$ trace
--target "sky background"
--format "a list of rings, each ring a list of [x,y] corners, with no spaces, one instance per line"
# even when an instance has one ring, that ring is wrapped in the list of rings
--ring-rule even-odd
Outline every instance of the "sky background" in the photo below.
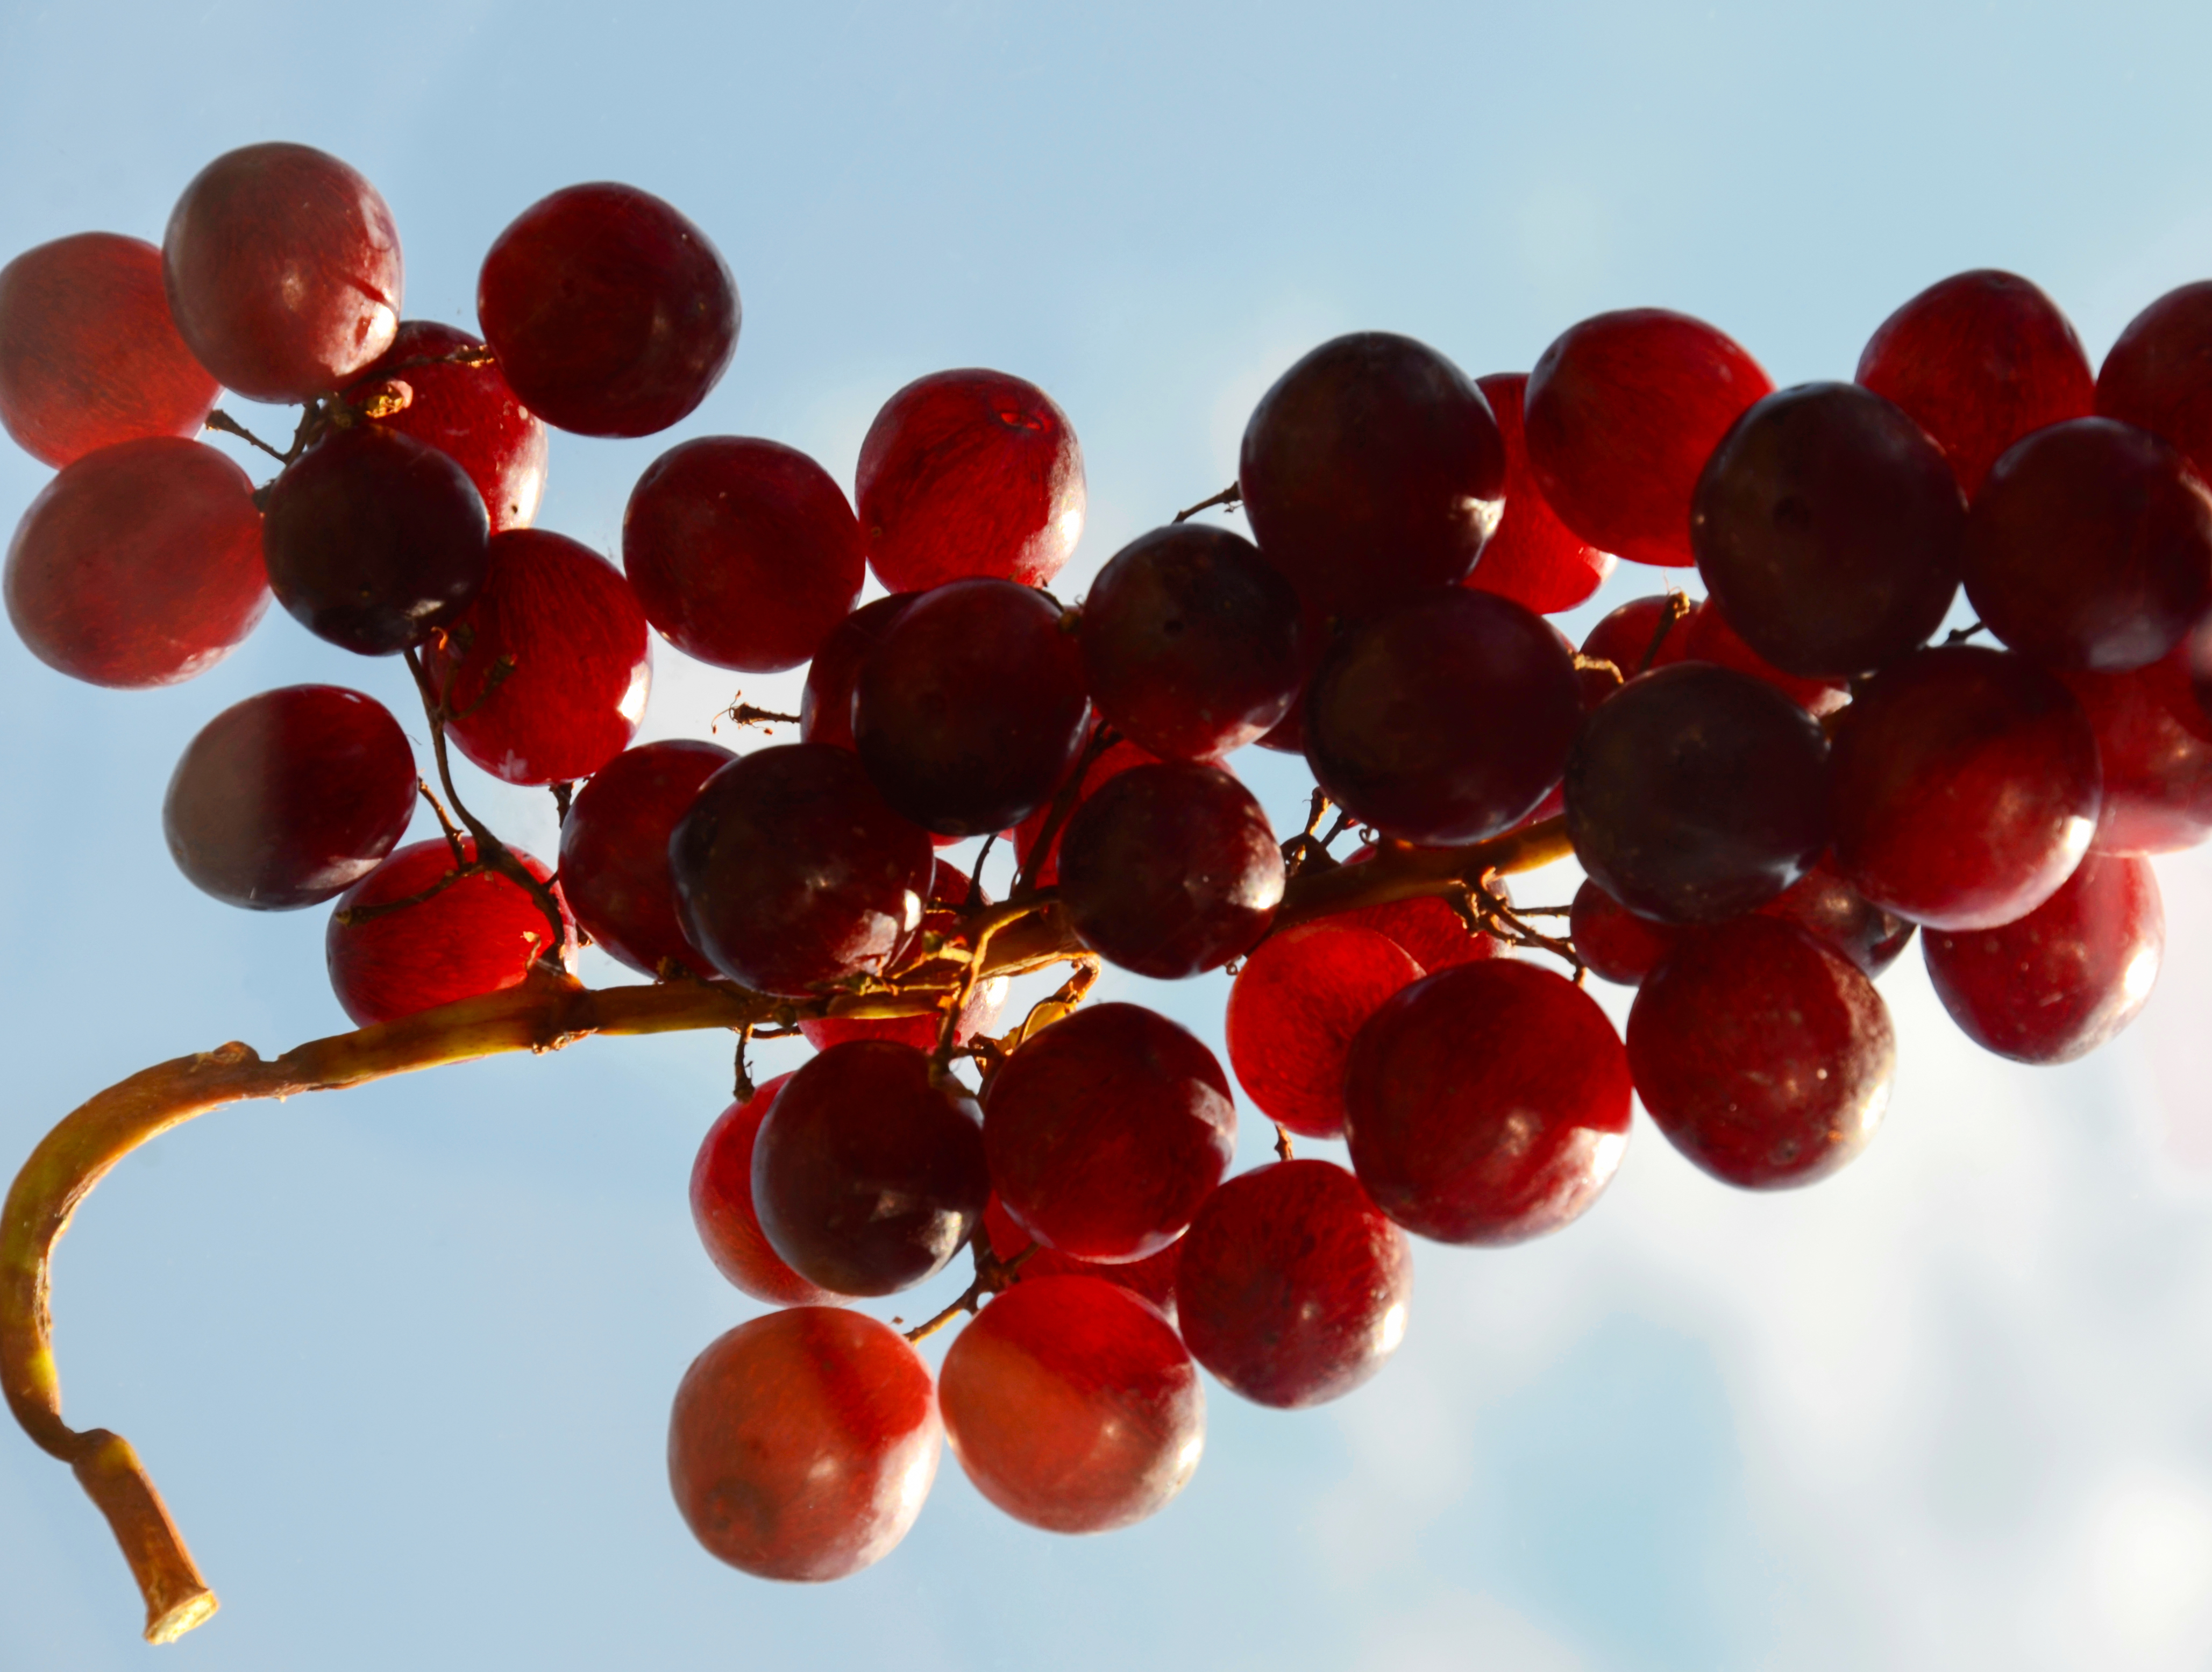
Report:
[[[1000,1517],[946,1463],[915,1531],[880,1566],[833,1589],[776,1587],[723,1569],[693,1545],[668,1499],[666,1406],[690,1358],[752,1310],[697,1249],[684,1194],[696,1143],[728,1094],[726,1036],[609,1042],[205,1117],[126,1161],[81,1213],[56,1268],[66,1414],[137,1443],[226,1609],[161,1658],[185,1669],[725,1668],[1495,1669],[2202,1667],[2212,1641],[2212,861],[2165,860],[2168,967],[2139,1025],[2083,1064],[2035,1072],[1985,1057],[1948,1027],[1912,952],[1882,982],[1900,1036],[1897,1096],[1877,1142],[1812,1192],[1752,1198],[1705,1180],[1641,1122],[1608,1197],[1562,1235],[1509,1252],[1421,1247],[1409,1337],[1382,1377],[1339,1405],[1282,1416],[1210,1388],[1207,1458],[1182,1498],[1136,1530],[1069,1541]],[[556,437],[541,523],[611,553],[629,486],[661,450],[694,435],[764,435],[805,449],[845,483],[875,408],[915,375],[988,364],[1040,382],[1072,415],[1088,460],[1090,529],[1061,587],[1072,596],[1123,542],[1229,482],[1249,406],[1298,354],[1340,331],[1384,327],[1425,338],[1474,374],[1527,368],[1560,329],[1600,308],[1661,304],[1714,320],[1785,383],[1850,374],[1868,333],[1911,293],[1963,267],[2006,266],[2045,285],[2098,356],[2140,306],[2212,268],[2204,7],[2014,3],[1419,5],[866,3],[799,8],[590,3],[0,4],[0,256],[90,228],[156,239],[183,184],[228,148],[283,137],[338,153],[380,185],[403,230],[409,315],[470,324],[477,265],[496,232],[547,191],[605,178],[661,193],[708,231],[738,275],[746,320],[730,374],[684,424],[635,443]],[[97,691],[0,643],[0,1165],[84,1097],[143,1065],[239,1037],[270,1054],[344,1025],[322,972],[323,913],[245,915],[197,894],[167,860],[158,806],[177,753],[209,717],[257,690],[307,679],[356,684],[423,735],[397,664],[349,658],[275,611],[228,663],[166,693]],[[127,1571],[66,1469],[0,1429],[0,1669],[93,1672],[147,1663]],[[788,707],[798,683],[699,669],[662,647],[645,736],[701,735],[731,695]],[[550,857],[550,805],[458,768],[502,833]],[[1224,977],[1165,987],[1110,978],[1218,1043]],[[1247,751],[1237,766],[1285,818],[1307,787],[1299,763]],[[49,476],[0,446],[0,527]],[[951,1279],[872,1310],[921,1316],[958,1287]],[[1659,581],[1632,570],[1569,628]],[[1527,883],[1523,902],[1565,902],[1571,874]]]

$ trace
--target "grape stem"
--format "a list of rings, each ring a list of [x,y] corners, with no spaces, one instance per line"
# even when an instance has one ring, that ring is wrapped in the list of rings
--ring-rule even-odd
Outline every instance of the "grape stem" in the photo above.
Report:
[[[108,1522],[145,1599],[147,1640],[166,1643],[205,1621],[218,1607],[141,1461],[126,1440],[106,1429],[74,1430],[63,1420],[50,1308],[52,1252],[87,1195],[120,1159],[149,1140],[207,1111],[236,1103],[350,1087],[396,1075],[509,1052],[550,1053],[590,1036],[793,1027],[802,1017],[890,1018],[932,1014],[976,981],[1071,963],[1097,968],[1054,899],[1034,897],[1017,911],[988,907],[974,918],[971,943],[988,939],[955,978],[939,955],[872,990],[793,1000],[692,977],[592,991],[543,961],[519,985],[399,1019],[310,1042],[270,1061],[239,1042],[151,1067],[97,1094],[65,1117],[33,1150],[0,1206],[0,1393],[32,1442],[68,1464]],[[1562,820],[1555,818],[1466,848],[1419,849],[1387,844],[1371,862],[1314,872],[1292,880],[1274,921],[1278,928],[1364,906],[1479,888],[1486,876],[1534,868],[1569,853]]]
[[[1231,508],[1241,504],[1241,484],[1233,483],[1228,487],[1203,501],[1176,513],[1171,520],[1173,524],[1180,525],[1199,513],[1214,508]]]

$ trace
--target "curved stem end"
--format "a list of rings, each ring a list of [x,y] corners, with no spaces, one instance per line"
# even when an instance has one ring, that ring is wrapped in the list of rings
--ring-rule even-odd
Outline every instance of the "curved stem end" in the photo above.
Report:
[[[71,1466],[82,1487],[106,1516],[147,1604],[146,1640],[152,1645],[169,1643],[210,1619],[219,1608],[218,1600],[202,1578],[133,1447],[118,1434],[96,1429],[79,1436],[83,1449]]]

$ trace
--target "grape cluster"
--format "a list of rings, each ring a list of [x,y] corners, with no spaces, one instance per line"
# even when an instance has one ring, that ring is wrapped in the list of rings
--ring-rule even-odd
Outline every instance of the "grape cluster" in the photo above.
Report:
[[[547,432],[643,436],[693,412],[732,360],[738,293],[708,236],[667,204],[623,185],[574,185],[523,211],[484,258],[477,336],[403,318],[399,240],[375,188],[335,157],[274,143],[219,157],[185,188],[160,247],[100,233],[43,245],[0,268],[0,423],[58,473],[23,515],[5,557],[7,612],[35,655],[79,679],[142,688],[190,678],[240,642],[274,598],[313,634],[355,654],[404,656],[425,702],[441,798],[385,708],[336,685],[269,690],[216,716],[178,763],[162,817],[179,868],[216,898],[260,910],[329,903],[329,977],[349,1017],[370,1029],[567,973],[584,939],[656,982],[744,989],[817,1051],[792,1074],[740,1089],[698,1152],[690,1206],[716,1268],[772,1311],[714,1341],[676,1394],[668,1460],[678,1507],[708,1550],[753,1574],[827,1580],[885,1554],[921,1510],[945,1441],[991,1502],[1042,1529],[1102,1531],[1152,1514],[1192,1477],[1204,1438],[1199,1365],[1247,1399],[1289,1408],[1340,1397],[1378,1371],[1407,1329],[1413,1235],[1500,1246],[1559,1230],[1594,1205],[1621,1163],[1635,1099],[1696,1166],[1741,1188],[1802,1186],[1847,1164],[1880,1126],[1896,1053],[1877,978],[1917,931],[1942,1002],[1971,1038],[2022,1062],[2063,1062],[2112,1037],[2148,998],[2164,933],[2148,858],[2212,833],[2212,283],[2147,308],[2096,374],[2051,299],[2010,274],[1966,272],[1912,298],[1874,333],[1852,380],[1777,390],[1747,350],[1701,320],[1640,308],[1575,324],[1523,374],[1474,379],[1419,341],[1369,331],[1325,343],[1287,370],[1251,414],[1233,488],[1255,538],[1182,517],[1127,544],[1073,605],[1048,591],[1083,528],[1083,457],[1066,414],[1037,387],[994,370],[943,371],[894,394],[861,447],[853,502],[819,463],[770,439],[704,436],[668,450],[637,481],[614,562],[534,523]],[[705,740],[637,745],[655,635],[715,667],[805,675],[791,740],[737,755]],[[1102,963],[1164,980],[1233,966],[1224,1065],[1187,1029],[1137,1004],[1082,1004]],[[554,866],[502,842],[455,793],[449,747],[506,783],[552,787],[563,817]],[[263,486],[202,441],[222,386],[304,410]],[[1225,759],[1251,743],[1304,755],[1317,786],[1306,828],[1282,841]],[[1637,598],[1573,644],[1544,617],[1588,600],[1617,562],[1698,570],[1708,595]],[[905,1292],[967,1250],[977,1275],[955,1307],[904,1336],[843,1303]],[[1588,880],[1554,913],[1516,906],[1504,876],[1571,853]],[[1280,1161],[1233,1178],[1233,1079],[1279,1129]],[[1016,878],[1004,901],[937,851],[965,837],[1011,842]],[[1002,1028],[1012,976],[1072,964],[1065,986]],[[971,1315],[933,1380],[911,1342],[963,1310]],[[1624,1037],[1584,988],[1586,974],[1638,988]],[[1344,1140],[1351,1166],[1292,1156],[1292,1135]],[[402,848],[419,793],[445,833]],[[1979,620],[1936,641],[1961,591]]]

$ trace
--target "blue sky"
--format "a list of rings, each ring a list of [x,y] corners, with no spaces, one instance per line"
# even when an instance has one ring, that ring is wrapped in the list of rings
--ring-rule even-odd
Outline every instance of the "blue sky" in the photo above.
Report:
[[[1060,1541],[999,1517],[946,1465],[916,1531],[881,1567],[836,1589],[779,1589],[722,1570],[690,1544],[668,1500],[661,1460],[667,1399],[693,1353],[750,1310],[696,1249],[683,1199],[691,1152],[727,1088],[720,1038],[618,1042],[208,1117],[125,1164],[82,1214],[59,1258],[56,1300],[69,1414],[137,1442],[227,1607],[166,1657],[206,1669],[939,1666],[1572,1669],[2200,1666],[2212,1647],[2212,865],[2166,861],[2169,967],[2137,1030],[2088,1062],[2039,1074],[1984,1058],[1947,1026],[1912,957],[1885,979],[1901,1044],[1888,1128],[1844,1176],[1800,1196],[1735,1196],[1691,1171],[1643,1124],[1607,1200],[1563,1236],[1504,1254],[1422,1248],[1408,1342],[1385,1376],[1338,1407],[1283,1417],[1211,1391],[1209,1454],[1189,1492],[1152,1523],[1103,1540]],[[1849,374],[1869,331],[1915,289],[1964,266],[2008,266],[2045,285],[2098,356],[2140,305],[2212,270],[2207,11],[2172,4],[1372,5],[659,4],[0,4],[0,254],[94,228],[155,237],[191,173],[232,145],[288,137],[339,153],[380,185],[406,240],[409,314],[466,323],[483,249],[532,200],[579,179],[626,179],[672,199],[718,240],[744,290],[746,326],[729,377],[684,426],[631,444],[556,438],[541,525],[611,550],[629,484],[665,447],[696,434],[763,434],[811,451],[843,483],[875,407],[913,375],[966,363],[1019,372],[1055,395],[1085,442],[1091,515],[1069,592],[1127,539],[1227,482],[1251,402],[1297,354],[1344,329],[1406,331],[1481,372],[1526,368],[1559,329],[1598,308],[1655,303],[1703,314],[1740,337],[1781,383]],[[277,612],[225,666],[166,694],[97,692],[0,643],[0,1014],[10,1071],[0,1152],[15,1158],[71,1104],[139,1066],[237,1037],[270,1053],[343,1025],[321,974],[321,913],[249,916],[197,895],[168,864],[157,808],[175,755],[205,719],[254,690],[308,678],[356,684],[405,714],[400,671],[320,646]],[[0,1668],[137,1666],[137,1603],[104,1529],[62,1468],[0,1431]],[[647,735],[701,734],[738,682],[661,650]],[[1218,1039],[1221,980],[1120,986]],[[481,806],[526,847],[550,848],[545,798],[481,790]],[[0,457],[0,508],[11,520],[47,473],[11,449]],[[1279,812],[1303,801],[1296,763],[1238,761]]]

